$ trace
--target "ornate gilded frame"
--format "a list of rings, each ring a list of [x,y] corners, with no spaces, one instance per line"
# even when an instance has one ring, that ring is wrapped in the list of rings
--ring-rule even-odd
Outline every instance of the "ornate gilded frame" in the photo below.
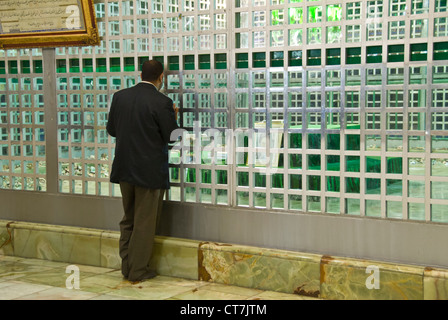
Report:
[[[96,17],[92,0],[35,0],[35,6],[29,6],[34,0],[7,0],[0,4],[0,49],[36,48],[41,47],[89,46],[97,45],[100,41],[97,26]],[[29,30],[11,29],[4,33],[3,26],[7,24],[8,17],[16,27],[22,25],[21,16],[28,15],[29,26],[34,25],[35,28],[42,27],[41,30]],[[49,25],[63,25],[65,20],[65,28],[61,28],[52,30]],[[69,20],[78,22],[76,28],[69,24]],[[28,10],[19,9],[24,6],[32,7]],[[37,17],[34,21],[31,17]],[[73,20],[74,17],[79,20]],[[65,7],[65,13],[61,15],[64,11]]]

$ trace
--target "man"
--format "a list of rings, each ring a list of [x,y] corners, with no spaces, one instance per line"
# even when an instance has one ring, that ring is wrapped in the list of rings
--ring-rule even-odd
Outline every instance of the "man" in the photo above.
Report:
[[[156,272],[148,267],[152,253],[155,234],[164,194],[169,187],[168,154],[168,145],[172,131],[178,128],[177,121],[178,110],[173,104],[172,100],[159,92],[163,84],[164,78],[162,64],[155,60],[145,61],[142,67],[141,82],[133,87],[116,92],[113,97],[107,125],[107,132],[116,139],[115,155],[110,178],[111,183],[120,183],[124,212],[124,216],[120,224],[119,254],[122,259],[122,275],[130,281],[140,281],[156,277]]]

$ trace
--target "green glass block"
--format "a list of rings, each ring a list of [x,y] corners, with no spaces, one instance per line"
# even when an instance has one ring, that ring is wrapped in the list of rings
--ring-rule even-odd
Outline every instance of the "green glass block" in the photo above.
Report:
[[[302,175],[298,174],[289,174],[289,189],[297,190],[301,190],[302,188]]]
[[[302,60],[303,62],[302,55],[302,51],[300,50],[296,50],[294,51],[289,51],[288,54],[288,65],[291,66],[302,66]]]
[[[93,72],[93,59],[83,59],[83,72]]]
[[[276,52],[271,52],[270,55],[270,61],[271,67],[283,67],[284,65],[284,52],[282,51],[278,51]]]
[[[340,209],[340,198],[336,197],[326,197],[326,207],[325,212],[329,213],[338,214],[341,212]]]
[[[340,192],[340,177],[338,176],[327,176],[326,179],[326,190],[330,192]]]
[[[410,47],[410,61],[427,61],[428,48],[428,44],[426,43],[423,43],[419,44],[411,44]]]
[[[219,54],[215,54],[215,69],[227,69],[227,56],[225,53],[221,53]]]
[[[431,221],[436,222],[447,223],[448,221],[448,205],[444,204],[431,204]]]
[[[303,8],[299,7],[301,8],[290,8],[288,9],[289,19],[289,24],[291,25],[298,24],[302,24],[303,22]]]
[[[420,66],[418,67],[409,67],[409,84],[426,84],[427,82],[427,67],[425,66]]]
[[[360,172],[360,157],[358,156],[346,156],[346,162],[345,171],[348,172]]]
[[[386,195],[397,196],[402,196],[402,180],[394,179],[387,179],[386,182]]]
[[[331,27],[326,27],[326,43],[340,43],[342,40],[342,27],[340,26],[329,26]]]
[[[284,175],[282,174],[272,174],[271,177],[271,187],[274,188],[278,188],[283,189],[284,187]]]
[[[424,198],[425,196],[425,181],[415,180],[409,180],[408,183],[408,195],[409,197],[418,198]]]
[[[0,74],[6,74],[6,65],[5,61],[0,61]]]
[[[346,72],[346,85],[349,86],[360,86],[361,84],[361,73],[360,69],[347,69]]]
[[[264,193],[258,192],[254,192],[253,195],[253,206],[255,207],[262,208],[266,208],[266,194]]]
[[[326,49],[326,64],[329,65],[340,65],[341,63],[341,49],[339,48],[334,48],[330,49]]]
[[[216,170],[216,180],[217,184],[221,184],[226,185],[228,183],[227,176],[227,170]]]
[[[408,203],[408,219],[411,220],[417,220],[421,221],[425,220],[425,204],[423,203],[414,203],[410,202],[412,203]]]
[[[342,17],[342,5],[340,4],[333,4],[331,5],[327,5],[326,8],[326,13],[327,21],[341,21]]]
[[[97,58],[96,61],[96,72],[107,72],[107,62],[106,58]]]
[[[346,188],[346,193],[360,193],[360,178],[356,177],[347,177],[345,178]]]
[[[228,197],[228,191],[223,189],[217,189],[215,194],[216,194],[215,204],[222,205],[227,205],[229,204]]]
[[[80,72],[80,63],[79,59],[70,59],[69,62],[69,72],[73,73],[77,73]]]
[[[360,135],[352,135],[348,134],[350,135],[346,135],[346,150],[354,150],[359,151],[360,149]]]
[[[20,61],[21,69],[21,73],[23,74],[27,74],[31,73],[30,61],[28,60],[22,60]]]
[[[425,173],[425,163],[424,158],[408,158],[408,174],[411,175],[418,175],[423,176]]]
[[[290,154],[289,157],[289,167],[292,169],[301,169],[302,167],[302,155],[300,154]]]
[[[448,42],[437,42],[439,43],[434,43],[433,48],[433,60],[448,60]]]
[[[431,199],[437,199],[448,200],[448,182],[446,181],[432,181],[431,184]]]
[[[308,17],[307,22],[309,23],[322,22],[322,6],[309,6],[308,9]]]
[[[131,72],[135,71],[135,67],[134,58],[132,57],[125,57],[124,60],[124,71],[127,72]]]
[[[307,160],[307,164],[308,170],[321,170],[321,159],[320,155],[308,155]]]
[[[240,186],[249,186],[249,173],[247,172],[237,172],[237,185]]]
[[[18,62],[16,61],[8,61],[8,73],[11,74],[18,74],[19,72],[18,66]]]
[[[284,209],[284,196],[283,194],[271,193],[271,208],[274,209]]]
[[[307,176],[307,190],[321,191],[321,176],[314,176],[310,175],[312,176]]]
[[[338,155],[327,155],[326,158],[326,170],[329,171],[340,171],[340,156]]]
[[[431,136],[431,152],[434,153],[448,153],[448,136]]]
[[[432,83],[435,84],[441,84],[448,83],[448,65],[445,65],[441,66],[433,66],[433,72],[432,70],[433,79]]]
[[[179,56],[168,56],[168,69],[171,71],[178,71],[180,69],[180,65]]]
[[[327,139],[327,143],[326,148],[328,150],[340,150],[340,134],[328,134],[326,135]]]
[[[121,65],[120,58],[110,58],[110,72],[121,72]]]
[[[254,178],[254,183],[255,187],[260,187],[265,188],[266,186],[266,175],[261,173],[255,172],[253,176]]]
[[[366,172],[377,173],[381,173],[381,157],[379,156],[366,156]]]
[[[322,62],[321,57],[321,50],[319,49],[310,49],[312,50],[307,50],[307,65],[310,66],[314,65],[318,65],[320,66]]]
[[[448,161],[445,159],[441,159],[433,158],[435,159],[431,159],[431,175],[434,176],[447,177],[448,175]]]
[[[194,55],[187,55],[183,56],[183,70],[195,70],[195,59]],[[209,67],[210,60],[209,58],[208,61],[208,65]],[[200,65],[199,67],[201,70],[201,64],[201,63],[198,64]],[[202,67],[204,67],[204,65],[202,65]],[[204,68],[202,68],[202,69],[206,69]],[[201,60],[201,57],[200,58]]]
[[[365,215],[371,217],[381,217],[381,201],[379,200],[372,200],[369,199],[365,200],[365,211],[366,209]]]
[[[248,53],[236,53],[236,68],[248,68],[249,66],[249,60]]]
[[[291,210],[302,210],[302,196],[300,195],[289,195],[288,198],[288,208]]]
[[[403,162],[401,157],[388,157],[386,158],[387,164],[387,173],[390,174],[402,174],[403,165],[402,162]]]
[[[200,176],[201,180],[201,183],[206,184],[211,184],[212,178],[212,174],[210,169],[202,169],[200,170],[201,174]]]
[[[361,62],[361,48],[359,47],[355,47],[353,48],[346,48],[346,64],[360,64]]]
[[[307,210],[313,212],[321,212],[321,197],[319,196],[307,196],[307,201],[308,205],[307,206]]]
[[[66,60],[64,59],[57,59],[56,62],[56,72],[59,73],[66,73],[67,71]]]
[[[43,61],[41,60],[33,60],[33,67],[34,73],[43,73]]]
[[[321,147],[321,135],[320,133],[316,133],[316,134],[311,133],[309,134],[308,135],[308,149],[320,149]]]
[[[253,55],[253,67],[256,68],[265,68],[266,66],[266,53],[264,52],[254,52]]]
[[[386,217],[389,218],[398,219],[402,219],[403,215],[403,202],[395,201],[386,201]]]
[[[408,151],[411,152],[424,152],[425,150],[425,137],[423,136],[409,136],[408,139]]]
[[[284,21],[284,17],[283,19],[284,14],[282,9],[275,9],[277,10],[272,10],[270,11],[271,15],[271,24],[272,26],[283,25]]]
[[[388,48],[388,56],[387,61],[390,62],[403,62],[404,60],[404,45],[389,45]]]
[[[345,213],[351,215],[360,215],[360,199],[354,199],[348,198],[346,199],[345,200]]]
[[[369,63],[381,63],[382,61],[382,46],[371,46],[366,48],[366,62]]]
[[[380,195],[381,193],[381,179],[377,178],[366,178],[365,181],[366,182],[365,191],[366,194],[373,194]]]
[[[200,191],[199,201],[202,203],[212,203],[211,194],[211,189],[207,188],[201,188]]]
[[[387,135],[386,140],[386,151],[391,151],[391,152],[395,151],[400,152],[402,151],[403,141],[403,136],[399,135]]]
[[[301,149],[302,147],[302,134],[300,133],[289,133],[289,148],[292,149]]]

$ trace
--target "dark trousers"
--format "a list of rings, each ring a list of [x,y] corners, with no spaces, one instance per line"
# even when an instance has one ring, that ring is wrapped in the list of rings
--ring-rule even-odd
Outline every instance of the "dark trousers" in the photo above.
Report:
[[[161,189],[146,189],[124,182],[120,182],[120,186],[124,211],[124,216],[120,224],[120,228],[119,253],[122,260],[122,275],[131,281],[137,281],[155,276],[155,271],[150,269],[149,264],[153,251],[154,239],[159,221],[159,217],[161,212],[165,190]]]

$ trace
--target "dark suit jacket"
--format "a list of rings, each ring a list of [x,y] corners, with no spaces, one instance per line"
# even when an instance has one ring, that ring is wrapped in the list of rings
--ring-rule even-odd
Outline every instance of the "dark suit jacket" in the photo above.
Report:
[[[116,92],[113,97],[107,125],[107,131],[111,136],[116,137],[116,149],[110,179],[111,183],[118,183],[122,181],[149,189],[169,189],[168,145],[171,132],[177,128],[173,107],[173,101],[161,93],[151,84],[142,82],[133,87]]]

